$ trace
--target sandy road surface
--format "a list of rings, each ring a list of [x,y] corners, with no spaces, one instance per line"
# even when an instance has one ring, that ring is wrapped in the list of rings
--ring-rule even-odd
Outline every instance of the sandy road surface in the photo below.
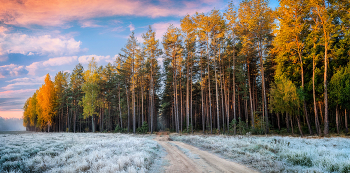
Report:
[[[163,147],[164,147],[168,154],[167,154],[165,159],[167,159],[169,163],[169,166],[165,167],[165,172],[169,172],[171,173],[175,172],[184,173],[189,172],[193,173],[200,172],[210,172],[215,173],[219,172],[246,173],[258,173],[255,171],[242,165],[229,161],[228,161],[208,152],[199,149],[190,145],[181,142],[175,141],[169,141],[169,136],[167,135],[158,134],[158,136],[154,139]],[[189,157],[177,147],[188,150],[192,155],[196,155],[196,157],[192,158]]]

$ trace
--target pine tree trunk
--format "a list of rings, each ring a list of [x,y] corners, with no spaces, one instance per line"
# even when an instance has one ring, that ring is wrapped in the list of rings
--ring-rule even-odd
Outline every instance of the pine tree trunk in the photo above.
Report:
[[[61,119],[63,116],[63,111],[61,107],[60,111],[61,109],[60,113],[61,111],[61,116],[59,118],[59,132],[61,132]]]
[[[233,70],[233,86],[232,88],[233,92],[232,99],[233,115],[234,116],[233,119],[237,121],[236,110],[236,90],[235,86],[236,88],[235,83],[236,85],[235,76],[235,69],[236,71],[235,66],[235,47],[233,47],[233,68],[232,66]],[[235,123],[234,126],[234,135],[236,135],[236,124],[238,123]],[[228,122],[226,123],[229,123],[229,118],[228,116]],[[239,103],[238,104],[239,106]]]
[[[320,125],[319,123],[317,109],[316,97],[315,90],[315,58],[313,55],[313,76],[312,80],[313,84],[313,98],[314,106],[315,120],[316,130],[318,135],[322,134],[321,133]],[[316,44],[314,44],[314,49],[316,46]]]
[[[150,94],[151,102],[150,111],[151,109],[150,113],[151,112],[150,116],[151,120],[151,134],[153,134],[153,120],[154,116],[153,118],[154,114],[154,90],[153,75],[153,59],[151,59],[151,70],[150,77],[151,75],[150,86]]]
[[[73,128],[75,134],[76,131],[76,117],[77,109],[75,109],[74,112],[74,123]],[[76,100],[74,100],[74,107],[76,108],[77,107],[76,102]]]
[[[183,130],[183,115],[184,117],[183,110],[183,99],[182,88],[182,84],[181,80],[182,78],[182,74],[180,70],[180,80],[179,84],[180,96],[179,94],[180,98],[180,117],[181,119],[180,118],[181,131],[180,131],[182,134]]]
[[[109,130],[112,130],[112,124],[111,111],[111,107],[109,102],[108,107],[108,115],[109,119],[108,117],[109,121]]]
[[[294,129],[292,116],[288,116],[290,117],[290,121],[291,125],[292,133],[294,136]]]
[[[289,116],[287,112],[286,115],[286,120],[285,118],[287,127],[287,132],[290,133],[290,129],[289,120]]]
[[[219,97],[218,87],[217,80],[218,82],[217,75],[216,70],[217,72],[216,65],[216,57],[214,53],[214,67],[215,83],[216,91],[215,95],[216,97],[216,101],[217,117],[217,130],[220,131],[220,125],[219,110],[219,100],[218,96]],[[215,46],[214,51],[216,48]]]
[[[67,107],[66,111],[67,109],[67,127],[66,130],[67,128],[69,133],[69,126],[70,128],[69,123],[69,116],[68,107],[68,103],[66,109]]]
[[[263,99],[264,113],[266,125],[265,124],[266,128],[265,133],[268,134],[269,132],[269,128],[268,123],[269,125],[268,118],[267,101],[266,96],[266,92],[265,79],[263,63],[262,54],[262,45],[261,41],[259,45],[260,49],[260,64],[261,68],[262,84],[262,89]]]
[[[248,79],[249,95],[250,104],[251,112],[250,110],[251,116],[251,127],[254,128],[254,114],[253,110],[252,95],[252,90],[251,86],[250,73],[249,63],[247,61],[248,71]],[[246,119],[246,122],[248,122],[248,119]]]
[[[100,132],[103,132],[103,129],[102,124],[103,126],[102,117],[102,108],[99,108],[99,112],[100,122]]]
[[[225,133],[225,115],[224,102],[224,98],[225,94],[223,94],[223,77],[224,77],[222,64],[221,63],[221,51],[220,51],[219,52],[219,62],[220,74],[219,79],[220,77],[220,86],[221,102],[221,106],[222,122],[223,124],[222,125],[223,133]],[[219,49],[220,50],[220,47]]]
[[[129,99],[129,95],[127,86],[125,85],[127,103],[128,116],[127,125],[127,130],[129,134],[130,131],[130,110]]]
[[[121,130],[123,127],[122,123],[123,124],[122,120],[121,107],[120,94],[120,87],[118,84],[119,94],[119,100],[118,104],[119,106],[119,110],[120,124]]]
[[[207,60],[208,76],[208,88],[209,96],[208,94],[209,100],[209,108],[210,122],[211,134],[213,133],[212,128],[213,130],[212,125],[212,111],[211,106],[212,108],[211,101],[211,94],[210,79],[210,71],[209,67],[210,61],[209,48],[209,44],[207,41],[207,54],[208,58]]]
[[[190,83],[189,79],[190,81],[189,72],[189,57],[187,57],[187,62],[186,69],[187,67],[186,75],[187,79],[186,83],[187,81],[186,86],[186,128],[188,132],[189,130],[189,108],[190,110],[189,105],[189,81]]]
[[[248,121],[249,123],[248,119],[248,115],[249,117],[248,112],[248,102],[247,104],[248,100],[245,100],[244,104],[245,108],[245,116],[246,126],[249,127]]]
[[[320,111],[320,114],[323,125],[325,121],[324,122],[324,118],[322,108],[321,102],[318,102],[319,107]]]
[[[276,114],[278,123],[278,129],[281,130],[280,123],[280,118],[279,113]]]
[[[337,103],[336,108],[336,120],[337,132],[339,135],[339,107]]]
[[[346,130],[345,131],[347,135],[349,131],[348,128],[348,122],[346,108],[345,111],[345,115],[344,113],[345,119],[345,128]]]
[[[205,121],[204,106],[204,100],[205,98],[203,94],[204,94],[203,91],[203,84],[204,86],[203,75],[202,65],[203,64],[199,63],[201,72],[201,84],[200,82],[201,88],[201,103],[202,101],[201,107],[202,113],[201,111],[202,118],[202,122],[203,134],[205,134]]]
[[[192,93],[193,95],[192,90],[192,82],[193,84],[192,79],[192,66],[190,69],[190,79],[191,77],[190,82],[191,82],[190,85],[190,94],[191,92],[190,99],[190,108],[191,122],[191,130],[193,134],[193,109],[192,111],[193,107],[192,101],[194,100],[192,100],[193,96]]]
[[[300,123],[299,116],[297,116],[297,120],[299,131],[302,138],[303,135]]]
[[[136,116],[135,107],[136,109],[135,105],[135,101],[136,103],[135,98],[135,86],[134,82],[135,83],[134,75],[133,73],[132,86],[133,84],[132,89],[132,97],[133,113],[133,133],[136,133]]]
[[[142,118],[142,126],[144,122],[144,111],[143,107],[144,103],[143,104],[144,100],[144,90],[143,92],[144,88],[142,85],[143,84],[142,81],[143,78],[141,76],[141,112],[142,116],[141,114]]]
[[[328,95],[327,88],[327,49],[328,51],[327,33],[325,32],[325,28],[323,28],[324,32],[325,40],[325,54],[324,77],[324,101],[325,107],[324,124],[324,133],[326,136],[329,132],[329,128],[328,111],[328,98],[327,93]]]
[[[303,98],[303,110],[305,117],[308,127],[308,129],[311,136],[313,134],[311,126],[309,120],[307,109],[305,98]],[[304,75],[303,64],[301,52],[299,47],[299,43],[298,46],[298,52],[300,63],[301,73],[302,89],[304,92]]]

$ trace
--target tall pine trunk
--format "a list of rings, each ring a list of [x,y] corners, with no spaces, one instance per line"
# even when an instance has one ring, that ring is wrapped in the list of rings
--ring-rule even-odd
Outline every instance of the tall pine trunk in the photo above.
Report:
[[[203,94],[204,94],[203,91],[203,87],[204,83],[203,78],[203,72],[202,65],[203,64],[199,63],[201,72],[201,84],[200,82],[201,88],[201,103],[202,101],[201,108],[202,112],[201,113],[202,117],[202,121],[203,135],[205,132],[205,121],[204,106],[204,98],[205,98]]]
[[[135,84],[134,69],[134,62],[132,64],[132,98],[133,114],[133,133],[136,133],[136,114],[135,110],[136,112],[135,107],[136,109],[135,104],[136,100],[135,99]],[[134,57],[133,60],[134,61]]]
[[[297,116],[297,120],[299,131],[301,136],[303,136],[303,135],[300,123],[299,116],[298,114]]]
[[[235,76],[235,69],[236,71],[235,66],[235,48],[233,45],[233,64],[232,69],[233,67],[232,71],[233,69],[233,82],[232,86],[233,84],[232,91],[233,89],[232,99],[233,115],[234,116],[233,119],[236,120],[237,120],[236,113],[236,92],[235,83],[236,85]],[[235,123],[234,126],[234,135],[236,135],[236,124],[238,123]],[[229,118],[228,116],[228,122],[226,123],[229,123]]]
[[[313,55],[313,76],[312,80],[313,84],[313,98],[314,106],[315,120],[316,130],[318,135],[322,134],[321,133],[321,131],[318,117],[317,108],[316,98],[315,89],[315,58]],[[314,44],[314,49],[316,46],[316,44]]]
[[[264,111],[266,126],[265,124],[266,128],[265,133],[269,133],[268,118],[267,102],[266,95],[265,77],[264,73],[263,60],[262,55],[263,57],[262,53],[263,54],[262,49],[262,45],[261,41],[259,45],[260,49],[260,63],[261,69],[262,83],[262,87],[263,101]]]
[[[189,108],[190,110],[189,103],[189,81],[190,83],[189,79],[190,81],[189,72],[189,57],[187,57],[186,74],[187,79],[186,83],[187,81],[186,86],[186,128],[188,132],[189,130]]]
[[[339,135],[339,107],[337,103],[336,108],[336,122],[337,132]]]
[[[121,107],[120,94],[120,87],[118,83],[119,95],[119,100],[118,105],[119,103],[119,113],[120,123],[120,127],[123,128],[123,127],[122,123],[123,124],[122,120]]]
[[[324,27],[323,27],[325,43],[325,53],[324,64],[325,62],[324,69],[324,101],[325,107],[324,124],[324,133],[326,136],[329,132],[329,128],[328,111],[328,100],[327,83],[327,56],[328,44],[327,39],[328,37]]]
[[[309,120],[307,109],[305,98],[303,98],[303,110],[306,120],[308,127],[308,129],[311,136],[313,134],[311,126]],[[299,47],[298,48],[298,52],[300,63],[301,73],[302,89],[304,92],[304,76],[303,63],[301,53]]]
[[[207,61],[208,77],[208,90],[209,96],[208,94],[209,100],[209,108],[210,122],[211,134],[213,133],[212,128],[212,111],[211,106],[212,108],[211,101],[211,95],[210,80],[210,71],[209,66],[210,62],[209,47],[209,42],[207,40]]]
[[[216,97],[216,101],[217,117],[217,130],[220,131],[220,125],[219,110],[219,99],[218,86],[217,81],[218,81],[217,77],[216,62],[216,57],[214,53],[214,67],[215,83],[216,91],[215,95]],[[216,48],[215,46],[214,51]]]
[[[127,125],[128,123],[127,127],[127,131],[130,132],[130,111],[129,98],[129,94],[127,86],[125,85],[126,92],[127,102],[128,117]]]
[[[251,86],[250,73],[249,62],[247,62],[248,70],[248,79],[249,95],[250,104],[251,112],[250,110],[251,116],[251,125],[253,129],[254,127],[254,114],[253,110],[252,95],[252,90]],[[246,119],[246,122],[248,122],[248,119]]]
[[[345,120],[345,131],[347,135],[349,131],[348,128],[348,121],[347,117],[348,119],[346,110],[345,108],[345,114],[344,112]]]

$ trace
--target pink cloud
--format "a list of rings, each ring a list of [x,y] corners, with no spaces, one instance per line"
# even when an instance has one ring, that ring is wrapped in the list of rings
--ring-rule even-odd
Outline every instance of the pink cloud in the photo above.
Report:
[[[130,31],[134,31],[135,29],[134,25],[132,23],[128,26],[130,30]]]
[[[23,114],[24,111],[22,110],[16,110],[18,111],[14,110],[10,110],[12,111],[0,111],[0,117],[7,118],[22,118]]]
[[[152,29],[156,32],[156,39],[159,39],[160,42],[162,42],[162,38],[163,36],[166,32],[168,28],[172,23],[174,27],[180,28],[180,22],[176,21],[169,21],[167,22],[162,22],[156,23],[152,25]]]
[[[85,21],[81,21],[80,23],[82,28],[83,26],[83,28],[90,27],[91,28],[102,27],[102,25],[99,25],[95,23],[97,22],[92,20],[89,20]]]
[[[0,92],[0,98],[2,98],[2,101],[0,105],[0,112],[1,116],[4,116],[5,114],[2,114],[3,111],[7,112],[5,116],[7,116],[14,117],[9,115],[13,115],[14,114],[8,112],[9,111],[17,111],[21,110],[18,108],[22,108],[27,98],[28,98],[33,95],[33,93],[37,90],[35,89],[22,89],[20,90],[11,90]]]
[[[0,20],[7,24],[23,26],[28,26],[34,24],[45,26],[57,26],[64,25],[66,22],[76,20],[85,20],[98,17],[112,16],[119,15],[123,16],[127,15],[153,17],[178,16],[183,16],[187,14],[192,14],[196,12],[205,12],[211,10],[213,6],[222,3],[222,0],[213,1],[203,0],[195,0],[194,3],[189,3],[185,0],[179,1],[170,1],[162,0],[157,4],[153,4],[149,1],[135,0],[52,0],[48,1],[26,0],[19,1],[5,0],[1,2],[0,13]]]
[[[29,96],[33,94],[36,90],[37,89],[23,89],[19,90],[11,90],[0,92],[0,98],[21,98],[25,96],[23,95],[29,95]]]

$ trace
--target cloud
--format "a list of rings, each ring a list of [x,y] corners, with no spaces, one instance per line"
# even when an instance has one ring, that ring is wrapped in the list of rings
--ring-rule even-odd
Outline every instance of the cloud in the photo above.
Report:
[[[130,31],[134,31],[135,29],[134,25],[132,23],[128,26],[130,29]]]
[[[155,23],[152,25],[152,29],[156,32],[156,39],[159,39],[161,43],[162,42],[162,38],[163,36],[166,32],[168,28],[172,23],[174,27],[176,27],[180,28],[180,22],[176,21],[169,21],[167,22],[163,22]]]
[[[36,70],[39,68],[42,63],[43,62],[34,62],[28,66],[26,66],[26,70],[28,70],[28,74],[31,75],[35,75]]]
[[[44,76],[38,77],[29,78],[27,77],[22,78],[18,78],[7,81],[6,82],[11,84],[8,84],[8,85],[1,88],[1,89],[6,90],[12,90],[16,88],[14,87],[24,86],[28,87],[29,86],[35,86],[39,85],[39,86],[44,83],[45,75]]]
[[[11,90],[0,92],[0,111],[7,111],[14,110],[18,110],[22,108],[27,98],[28,98],[33,95],[34,92],[36,92],[36,89],[22,89],[18,90]]]
[[[77,58],[77,56],[66,56],[68,57],[64,57],[50,58],[50,59],[43,62],[43,65],[47,67],[48,66],[59,66],[74,63],[72,62],[76,62]]]
[[[19,1],[3,0],[0,7],[0,21],[6,24],[21,26],[39,25],[44,26],[61,26],[70,21],[78,20],[80,21],[98,17],[115,16],[117,15],[122,16],[142,16],[155,18],[155,17],[178,16],[183,16],[187,14],[193,14],[196,12],[205,12],[210,11],[213,7],[223,3],[223,0],[207,1],[209,0],[189,0],[171,1],[167,0],[153,1],[131,0],[84,0],[86,1],[78,0],[75,1],[71,0],[60,0],[40,1],[40,3],[36,0],[23,0]]]
[[[1,108],[0,110],[0,117],[7,119],[8,118],[22,118],[23,114],[24,111],[22,110],[15,110],[5,111],[1,111]],[[15,129],[15,131],[21,130],[25,130],[25,126],[24,128],[22,124],[19,125],[21,126],[14,126],[16,120],[12,120],[13,121],[8,121],[12,123],[11,124],[7,124],[8,129],[12,130]],[[21,120],[17,120],[18,121],[23,121]]]
[[[11,53],[17,53],[30,56],[35,54],[39,55],[58,56],[75,54],[82,51],[80,48],[81,42],[76,40],[71,37],[58,35],[54,37],[50,35],[28,35],[20,33],[13,33],[3,32],[0,36],[0,56],[6,56]]]
[[[25,66],[14,65],[16,64],[9,64],[11,65],[6,65],[0,66],[0,78],[4,78],[9,76],[13,77],[14,76],[24,75],[28,73],[28,71],[23,67]]]
[[[121,32],[125,30],[125,28],[121,26],[117,26],[119,27],[115,27],[111,29],[111,31],[116,32]]]
[[[98,62],[104,61],[106,62],[110,62],[114,60],[108,55],[108,56],[89,55],[84,55],[86,56],[80,56],[78,59],[79,63],[84,64],[88,64],[89,62],[90,60],[91,62],[92,57],[94,57],[97,63]]]
[[[9,30],[5,27],[4,26],[0,26],[0,34],[2,34],[6,32],[7,31]]]
[[[31,64],[25,67],[26,70],[28,70],[28,74],[31,75],[35,75],[37,70],[45,67],[56,66],[66,65],[71,64],[77,61],[78,56],[64,56],[66,57],[61,57],[51,58],[45,61],[34,62]]]
[[[29,96],[33,94],[36,90],[37,89],[21,89],[19,90],[11,90],[0,92],[0,98],[23,98],[23,97],[28,95]]]
[[[28,72],[29,75],[36,75],[37,70],[44,69],[42,68],[49,67],[58,66],[74,64],[75,63],[88,64],[89,62],[92,58],[93,57],[95,58],[96,62],[112,62],[116,59],[111,58],[111,56],[107,55],[108,56],[92,55],[84,55],[79,57],[77,56],[67,56],[52,58],[49,59],[44,61],[34,62],[31,64],[25,67],[25,68]],[[1,79],[1,75],[0,77]]]
[[[80,21],[81,27],[83,28],[90,27],[91,28],[102,27],[102,25],[100,25],[96,24],[96,21],[91,20],[88,20],[84,21]]]

